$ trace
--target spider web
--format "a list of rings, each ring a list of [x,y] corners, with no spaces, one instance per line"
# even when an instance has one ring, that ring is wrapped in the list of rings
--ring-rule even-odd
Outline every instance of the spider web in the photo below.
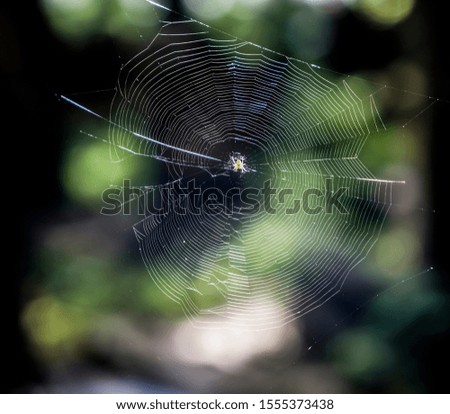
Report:
[[[294,320],[321,306],[339,292],[351,270],[363,260],[376,242],[392,203],[393,187],[401,182],[376,178],[358,158],[367,139],[384,131],[385,127],[374,98],[377,91],[363,98],[358,97],[346,80],[332,81],[322,76],[316,66],[280,55],[257,45],[234,38],[192,20],[166,22],[148,47],[133,58],[121,69],[108,121],[110,127],[109,140],[112,158],[120,161],[126,155],[149,157],[162,161],[167,168],[168,181],[146,189],[157,194],[168,210],[158,214],[149,213],[136,224],[134,229],[144,263],[158,288],[181,307],[186,316],[197,326],[215,326],[216,321],[249,329],[271,329]],[[250,212],[240,201],[226,208],[179,211],[180,185],[186,187],[192,179],[202,191],[259,188],[267,181],[276,191],[273,212],[261,207]],[[345,209],[340,211],[323,208],[326,197],[313,197],[320,208],[313,213],[301,209],[294,214],[288,214],[279,194],[288,189],[290,205],[312,189],[331,196],[338,188],[346,189],[340,200]],[[248,170],[244,173],[235,173],[229,159],[236,153],[242,155]],[[68,98],[63,98],[96,116],[100,116]]]

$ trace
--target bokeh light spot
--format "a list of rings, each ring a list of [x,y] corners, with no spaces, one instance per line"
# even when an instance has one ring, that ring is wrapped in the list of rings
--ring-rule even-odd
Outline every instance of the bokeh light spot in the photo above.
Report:
[[[206,1],[202,0],[183,0],[183,5],[187,8],[188,12],[193,14],[197,16],[202,19],[209,20],[213,20],[221,18],[232,10],[237,0],[210,0]]]
[[[42,8],[49,18],[49,22],[55,32],[69,40],[86,40],[96,31],[96,27],[101,16],[101,2],[93,0],[41,0]]]
[[[414,8],[415,0],[358,0],[355,4],[355,8],[361,12],[368,20],[382,25],[391,26],[399,23],[409,16],[413,9]]]
[[[125,179],[131,180],[139,174],[141,165],[136,158],[126,160],[129,162],[111,162],[108,146],[102,142],[93,140],[91,141],[86,140],[82,143],[75,146],[69,151],[64,164],[62,174],[62,180],[65,191],[73,200],[87,207],[98,207],[101,201],[101,196],[104,190],[110,188],[114,180],[117,180],[117,185],[121,185],[120,180]],[[107,131],[102,131],[97,136],[107,136]]]

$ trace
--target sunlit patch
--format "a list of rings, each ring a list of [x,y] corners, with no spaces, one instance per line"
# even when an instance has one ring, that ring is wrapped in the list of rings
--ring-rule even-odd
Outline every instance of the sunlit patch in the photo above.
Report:
[[[94,0],[41,0],[41,4],[49,19],[50,24],[57,33],[68,40],[85,40],[96,32],[98,20],[101,16],[102,5],[101,2]],[[81,26],[84,29],[80,30]]]
[[[204,328],[198,330],[189,322],[182,323],[175,327],[171,334],[171,351],[178,360],[184,364],[209,366],[227,372],[232,372],[240,370],[253,360],[259,357],[274,355],[285,352],[293,347],[297,349],[301,348],[301,338],[296,324],[283,324],[284,316],[284,310],[280,308],[273,302],[268,302],[266,298],[261,298],[260,300],[249,303],[245,311],[235,317],[240,320],[233,323],[228,319],[217,316],[213,313],[199,317],[195,324]],[[254,328],[254,320],[264,319],[263,311],[270,308],[274,319],[279,317],[279,323],[275,323],[278,327],[272,330],[249,331]]]
[[[22,324],[32,340],[44,354],[46,353],[53,352],[53,358],[59,354],[64,354],[71,353],[86,329],[86,323],[85,316],[81,312],[68,308],[51,296],[43,296],[29,303],[24,310],[22,316]]]
[[[95,35],[106,34],[125,40],[134,40],[136,36],[136,27],[145,28],[155,25],[159,19],[144,0],[110,0],[106,3],[96,0],[40,0],[42,9],[47,16],[50,24],[57,35],[74,44],[83,44]]]
[[[320,8],[308,7],[303,7],[297,12],[292,14],[288,19],[285,30],[286,43],[290,46],[290,49],[294,55],[309,61],[317,61],[325,56],[329,53],[332,43],[333,28],[332,26],[333,22],[331,17]]]
[[[380,273],[391,278],[401,278],[417,269],[418,265],[417,261],[420,249],[419,250],[420,243],[418,236],[413,230],[399,228],[385,233],[381,235],[375,250],[375,260]]]
[[[113,0],[117,2],[117,6],[113,8],[108,6],[108,16],[97,29],[101,32],[106,33],[114,37],[117,37],[128,42],[136,40],[136,30],[150,28],[158,23],[158,16],[148,7],[148,3],[144,0]],[[114,12],[110,12],[112,8]]]
[[[270,4],[271,0],[237,0],[238,2],[239,3],[249,8],[252,8],[253,10],[256,8],[263,8]]]
[[[357,0],[354,6],[356,10],[360,11],[367,19],[380,24],[389,26],[394,25],[399,23],[409,16],[413,9],[415,4],[415,0]]]
[[[357,331],[352,331],[338,338],[334,343],[330,353],[334,361],[335,368],[349,378],[356,379],[363,382],[367,381],[371,381],[378,375],[384,375],[391,369],[394,358],[391,350],[381,338],[377,332],[373,332],[369,330],[359,330]]]
[[[83,142],[70,149],[67,155],[65,166],[61,177],[64,188],[68,195],[74,200],[87,206],[93,206],[97,207],[101,201],[101,196],[102,192],[112,186],[110,184],[116,182],[115,178],[127,177],[129,179],[133,179],[140,172],[143,161],[135,158],[126,160],[122,162],[112,163],[108,151],[105,151],[105,143],[86,138]],[[99,136],[107,136],[108,132],[104,131],[98,131]]]
[[[307,4],[311,6],[327,7],[336,8],[340,8],[344,6],[350,5],[354,3],[359,0],[290,0],[293,2],[299,3],[303,3]]]
[[[157,21],[157,16],[152,9],[148,7],[148,3],[146,1],[136,0],[119,0],[119,4],[122,11],[118,16],[124,16],[128,21],[128,23],[142,27],[146,27],[154,25]]]
[[[236,3],[236,0],[210,0],[206,1],[202,0],[183,0],[183,3],[189,12],[197,16],[202,19],[209,20],[219,19],[231,11]]]

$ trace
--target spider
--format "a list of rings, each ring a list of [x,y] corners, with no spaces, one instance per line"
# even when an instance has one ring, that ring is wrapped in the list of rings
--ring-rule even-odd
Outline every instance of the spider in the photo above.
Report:
[[[232,168],[234,172],[238,172],[242,173],[247,172],[245,161],[245,157],[239,154],[233,154],[235,155],[231,155],[230,159]]]

